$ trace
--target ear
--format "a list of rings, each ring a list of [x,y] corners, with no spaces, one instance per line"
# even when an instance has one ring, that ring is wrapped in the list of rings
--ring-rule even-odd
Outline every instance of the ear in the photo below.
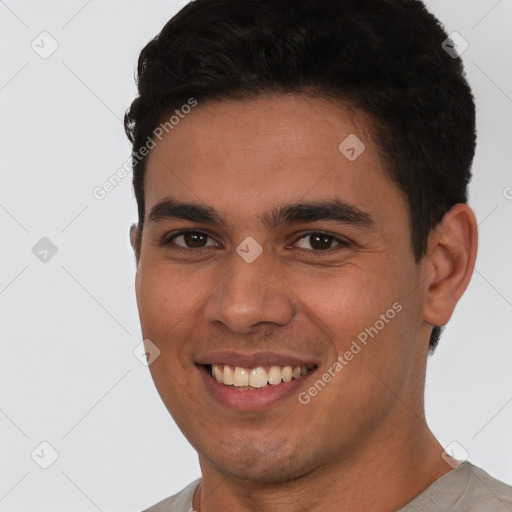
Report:
[[[138,228],[137,224],[132,224],[129,231],[130,243],[134,251],[136,260],[136,265],[138,265],[140,254],[140,248],[138,245]]]
[[[432,326],[443,326],[447,324],[451,317],[457,303],[468,286],[475,265],[478,241],[477,224],[475,216],[471,208],[465,204],[457,204],[448,211],[430,235],[427,254],[424,258],[424,291],[423,320]]]

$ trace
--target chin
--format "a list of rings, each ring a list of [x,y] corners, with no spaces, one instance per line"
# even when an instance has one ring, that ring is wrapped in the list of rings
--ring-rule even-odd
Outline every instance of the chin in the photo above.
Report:
[[[260,485],[270,485],[295,480],[311,472],[313,463],[308,464],[305,455],[301,450],[291,447],[286,451],[281,443],[259,447],[253,441],[247,441],[236,446],[232,444],[229,449],[223,452],[203,454],[202,458],[219,473],[228,478]]]
[[[231,464],[216,464],[210,461],[217,472],[228,478],[242,482],[250,483],[263,486],[270,486],[273,484],[280,484],[295,480],[308,473],[302,472],[285,464],[276,463],[275,460],[269,459],[266,464],[261,462],[255,467],[250,467],[239,465],[236,467]]]

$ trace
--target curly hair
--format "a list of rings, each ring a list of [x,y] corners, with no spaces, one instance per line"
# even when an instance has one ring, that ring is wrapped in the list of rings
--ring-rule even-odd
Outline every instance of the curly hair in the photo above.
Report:
[[[188,4],[166,24],[159,34],[146,45],[139,55],[137,74],[138,96],[125,114],[125,130],[133,146],[133,185],[138,207],[138,237],[136,251],[139,258],[144,218],[144,177],[147,157],[141,158],[136,150],[152,137],[155,129],[169,114],[193,98],[198,102],[220,99],[249,99],[268,93],[295,93],[341,101],[367,113],[372,121],[372,131],[380,152],[386,172],[407,200],[410,216],[411,249],[417,262],[425,255],[430,232],[454,204],[466,202],[476,141],[474,100],[465,76],[461,59],[446,52],[442,45],[448,36],[441,24],[419,0],[195,0]],[[434,325],[430,339],[431,353],[437,345],[442,328]]]

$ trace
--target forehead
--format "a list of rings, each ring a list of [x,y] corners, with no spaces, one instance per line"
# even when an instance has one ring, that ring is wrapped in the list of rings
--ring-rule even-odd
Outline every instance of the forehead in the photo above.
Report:
[[[145,189],[146,217],[153,206],[169,196],[183,200],[212,206],[221,213],[231,214],[236,210],[238,221],[261,218],[261,214],[267,207],[307,200],[313,201],[336,197],[367,211],[391,201],[400,202],[399,194],[384,172],[376,146],[370,136],[370,120],[362,113],[333,102],[299,95],[276,95],[247,101],[221,101],[199,104],[159,141],[149,155],[146,168]]]

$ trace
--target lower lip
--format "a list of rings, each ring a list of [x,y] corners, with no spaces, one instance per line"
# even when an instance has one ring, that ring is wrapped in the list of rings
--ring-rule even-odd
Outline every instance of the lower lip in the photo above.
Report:
[[[205,367],[201,365],[197,365],[203,381],[211,395],[220,402],[231,408],[242,410],[259,410],[267,408],[286,398],[296,394],[298,390],[314,372],[313,370],[298,378],[286,383],[282,382],[276,385],[269,385],[267,388],[251,390],[247,389],[241,389],[234,386],[227,386],[216,381]]]

